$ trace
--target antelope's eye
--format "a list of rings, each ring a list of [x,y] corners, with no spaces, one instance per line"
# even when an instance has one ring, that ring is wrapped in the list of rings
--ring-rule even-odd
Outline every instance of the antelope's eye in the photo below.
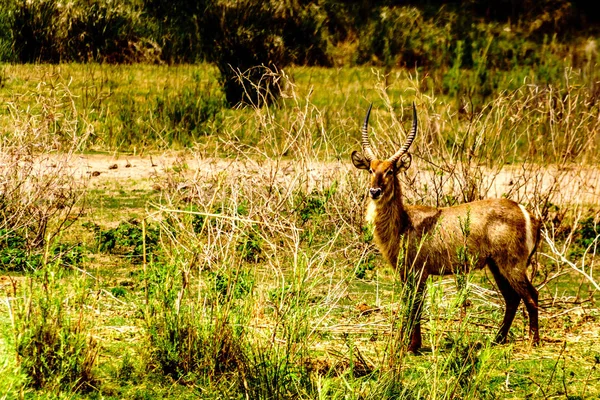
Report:
[[[368,170],[370,174],[373,174],[373,171],[370,167],[369,170]]]
[[[393,173],[393,169],[390,169],[386,171],[385,176],[391,176]]]

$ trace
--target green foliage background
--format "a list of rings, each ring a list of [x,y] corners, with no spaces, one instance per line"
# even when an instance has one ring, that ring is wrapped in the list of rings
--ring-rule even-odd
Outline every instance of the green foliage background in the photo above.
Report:
[[[587,2],[578,0],[519,0],[490,2],[482,0],[452,1],[360,1],[318,0],[293,1],[219,0],[211,1],[171,0],[131,0],[120,2],[101,0],[77,0],[65,3],[55,0],[26,1],[2,0],[0,10],[0,60],[24,62],[96,61],[113,63],[145,61],[175,63],[205,61],[251,62],[253,58],[265,63],[285,64],[291,62],[304,65],[361,64],[366,63],[415,67],[451,67],[459,57],[462,67],[477,67],[477,57],[486,52],[489,66],[506,69],[517,65],[532,65],[540,62],[539,46],[545,43],[554,42],[564,44],[597,35],[600,19]],[[350,49],[343,50],[346,43],[353,43]]]

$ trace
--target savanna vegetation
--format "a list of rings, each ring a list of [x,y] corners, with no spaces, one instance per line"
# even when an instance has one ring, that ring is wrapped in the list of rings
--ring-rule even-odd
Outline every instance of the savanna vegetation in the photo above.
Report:
[[[0,392],[3,398],[305,398],[394,399],[597,398],[600,394],[599,300],[600,184],[600,102],[597,18],[583,1],[360,2],[148,1],[0,1],[0,177],[0,332]],[[372,229],[363,218],[368,178],[351,167],[349,153],[360,148],[358,128],[371,101],[372,144],[383,157],[403,142],[415,102],[419,118],[419,133],[412,148],[413,166],[401,178],[408,203],[447,206],[488,197],[506,197],[524,204],[543,221],[542,238],[531,278],[540,293],[541,347],[532,347],[527,336],[527,313],[517,315],[507,346],[491,343],[503,314],[503,301],[488,271],[433,279],[428,284],[424,323],[424,350],[417,356],[407,352],[408,309],[415,293],[384,262],[372,242]]]

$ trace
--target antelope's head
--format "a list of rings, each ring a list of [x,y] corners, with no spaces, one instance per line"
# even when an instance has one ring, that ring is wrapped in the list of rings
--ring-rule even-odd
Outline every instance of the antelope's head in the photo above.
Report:
[[[371,176],[371,185],[369,190],[369,194],[372,200],[379,202],[383,200],[386,202],[393,198],[396,192],[400,193],[400,189],[397,174],[409,168],[411,163],[412,157],[408,151],[417,133],[417,119],[416,108],[413,102],[413,119],[412,128],[403,146],[394,154],[389,158],[385,160],[381,160],[376,158],[370,144],[368,136],[368,122],[371,110],[372,104],[369,107],[361,130],[362,136],[362,153],[353,150],[351,157],[353,165],[359,169],[364,169],[370,172]]]

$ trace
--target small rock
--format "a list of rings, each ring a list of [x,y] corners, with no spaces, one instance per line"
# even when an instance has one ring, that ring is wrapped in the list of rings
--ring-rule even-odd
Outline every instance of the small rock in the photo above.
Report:
[[[361,316],[365,316],[370,314],[374,312],[378,312],[381,310],[377,307],[372,307],[365,303],[361,303],[363,304],[358,304],[356,307],[358,311],[359,311]]]

